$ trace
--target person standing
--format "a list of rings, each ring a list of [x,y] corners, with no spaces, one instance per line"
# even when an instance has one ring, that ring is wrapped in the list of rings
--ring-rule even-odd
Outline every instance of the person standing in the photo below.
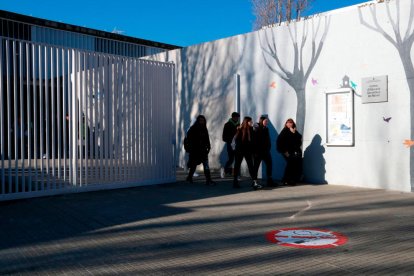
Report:
[[[257,176],[260,165],[262,161],[266,164],[266,169],[267,187],[274,187],[275,185],[272,179],[272,159],[270,151],[271,149],[271,141],[268,126],[267,128],[269,122],[268,117],[266,114],[260,116],[259,123],[255,124],[254,128],[255,138],[255,142],[256,148],[254,156],[254,165],[256,174]]]
[[[232,147],[231,145],[233,138],[235,135],[237,131],[237,129],[240,125],[239,121],[240,119],[240,114],[236,112],[233,112],[230,119],[225,124],[223,129],[222,138],[223,140],[226,144],[226,148],[228,156],[228,159],[224,167],[224,173],[222,170],[221,175],[221,177],[224,178],[224,174],[227,175],[231,175],[233,170],[232,167],[234,160],[235,156],[235,152]]]
[[[204,172],[206,179],[206,185],[215,185],[215,182],[211,180],[211,175],[208,162],[208,155],[211,148],[207,126],[206,118],[202,115],[199,115],[196,120],[196,121],[190,128],[187,133],[187,148],[189,155],[188,165],[189,171],[188,175],[186,180],[191,183],[193,182],[192,178],[197,166],[202,163],[204,168]]]
[[[302,144],[302,136],[296,129],[296,125],[293,119],[289,118],[286,122],[284,127],[278,137],[277,142],[277,148],[278,152],[282,154],[287,163],[282,181],[283,184],[295,185],[297,181],[299,181],[301,177],[302,171],[302,152],[301,148]]]
[[[253,156],[255,144],[253,130],[253,122],[251,117],[245,117],[240,127],[237,131],[232,143],[234,147],[235,151],[235,164],[233,176],[233,188],[240,188],[238,181],[238,177],[241,165],[243,158],[245,159],[247,164],[250,176],[253,181],[252,186],[255,190],[262,188],[262,187],[257,181],[257,175],[255,172],[253,161]]]

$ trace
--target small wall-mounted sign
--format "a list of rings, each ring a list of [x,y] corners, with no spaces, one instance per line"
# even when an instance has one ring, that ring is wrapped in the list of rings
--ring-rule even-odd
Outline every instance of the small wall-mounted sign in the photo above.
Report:
[[[387,102],[388,100],[388,77],[389,76],[385,75],[384,76],[380,76],[364,78],[362,80],[362,103],[366,103]]]

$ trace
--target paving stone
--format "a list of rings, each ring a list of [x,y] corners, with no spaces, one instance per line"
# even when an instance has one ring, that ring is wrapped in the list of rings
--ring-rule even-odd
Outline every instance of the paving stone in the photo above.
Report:
[[[185,175],[179,173],[177,183],[117,190],[85,193],[0,203],[0,275],[195,275],[375,275],[414,275],[414,194],[332,185],[302,185],[253,191],[247,178],[241,182],[242,189],[232,189],[232,179],[220,179],[217,174],[213,175],[217,180],[217,186],[205,186],[203,176],[196,178],[194,184],[184,183]],[[305,228],[319,228],[339,232],[348,237],[348,242],[336,248],[326,249],[309,249],[286,247],[268,242],[264,236],[268,231],[292,227]]]

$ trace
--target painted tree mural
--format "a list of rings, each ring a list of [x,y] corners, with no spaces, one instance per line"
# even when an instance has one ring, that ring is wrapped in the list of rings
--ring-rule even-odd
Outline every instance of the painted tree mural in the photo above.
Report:
[[[291,86],[295,91],[297,98],[296,120],[299,132],[303,134],[305,127],[306,105],[306,98],[305,94],[306,84],[312,71],[315,66],[320,55],[328,32],[330,20],[329,17],[316,16],[306,20],[291,23],[287,25],[290,41],[293,48],[293,68],[289,69],[282,58],[285,49],[277,44],[277,38],[275,34],[276,29],[264,30],[264,37],[258,32],[263,58],[268,68]]]
[[[392,29],[391,34],[387,32],[384,26],[379,23],[377,12],[377,4],[370,3],[359,8],[359,16],[361,24],[370,29],[380,34],[395,47],[398,53],[404,69],[408,84],[410,96],[410,100],[411,140],[414,136],[414,70],[413,61],[411,57],[411,53],[414,40],[414,32],[413,28],[414,14],[414,0],[404,0],[404,4],[410,2],[409,15],[406,28],[401,24],[401,12],[402,12],[400,0],[396,0],[394,1],[387,1],[381,4],[385,6],[389,24],[391,24]],[[414,191],[414,148],[410,147],[410,170],[411,174],[410,179],[411,187],[411,191]],[[369,24],[363,15],[363,9],[368,9],[371,20]]]

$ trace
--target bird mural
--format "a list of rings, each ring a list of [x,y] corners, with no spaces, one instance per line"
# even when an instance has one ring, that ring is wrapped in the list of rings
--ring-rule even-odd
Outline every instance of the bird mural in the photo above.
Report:
[[[387,118],[383,117],[383,121],[387,122],[388,124],[389,122],[392,118],[393,117],[389,117]]]
[[[357,87],[357,84],[352,81],[350,81],[351,86],[355,91]]]

